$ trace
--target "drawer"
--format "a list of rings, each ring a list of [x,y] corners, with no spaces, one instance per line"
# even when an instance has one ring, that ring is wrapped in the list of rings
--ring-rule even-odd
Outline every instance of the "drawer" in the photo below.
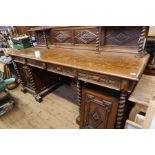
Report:
[[[78,75],[78,79],[83,80],[83,81],[95,84],[109,88],[117,90],[120,90],[121,80],[120,78],[116,78],[111,76],[99,74],[98,73],[94,73],[85,71],[79,71]]]
[[[46,69],[46,63],[34,60],[28,59],[27,61],[27,65],[28,65],[42,69]]]
[[[12,56],[13,61],[24,64],[26,64],[26,59],[21,57]]]
[[[76,77],[76,70],[72,68],[62,66],[53,64],[47,64],[47,70],[50,71],[63,75],[71,77]]]

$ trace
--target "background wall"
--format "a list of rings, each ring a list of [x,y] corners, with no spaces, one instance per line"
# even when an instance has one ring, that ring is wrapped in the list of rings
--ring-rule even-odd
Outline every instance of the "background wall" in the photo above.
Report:
[[[150,26],[149,33],[148,35],[151,36],[155,36],[155,26]]]

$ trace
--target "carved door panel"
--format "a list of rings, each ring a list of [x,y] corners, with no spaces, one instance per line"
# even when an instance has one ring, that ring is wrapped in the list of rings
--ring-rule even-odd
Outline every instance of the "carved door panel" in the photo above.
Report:
[[[84,88],[82,97],[81,114],[81,128],[98,129],[114,128],[116,118],[117,110],[118,103],[117,100],[111,97],[100,94]]]

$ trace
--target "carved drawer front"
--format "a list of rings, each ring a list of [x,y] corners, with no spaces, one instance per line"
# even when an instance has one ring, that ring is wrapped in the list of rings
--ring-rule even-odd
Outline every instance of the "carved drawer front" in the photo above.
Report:
[[[89,72],[85,71],[79,71],[78,78],[78,79],[91,83],[99,85],[110,88],[117,90],[120,90],[121,79],[109,76],[96,73]]]
[[[62,66],[58,65],[51,64],[47,64],[47,70],[50,71],[60,74],[71,77],[75,77],[76,75],[76,70],[72,68]]]
[[[26,59],[25,58],[13,56],[13,58],[12,56],[13,61],[24,64],[26,64]]]
[[[46,63],[34,60],[28,59],[27,62],[28,65],[42,69],[46,69]]]
[[[95,129],[99,129],[114,128],[116,119],[118,103],[118,101],[114,98],[109,97],[102,94],[97,93],[87,89],[84,89],[82,95],[82,102],[80,116],[80,127],[82,128]]]

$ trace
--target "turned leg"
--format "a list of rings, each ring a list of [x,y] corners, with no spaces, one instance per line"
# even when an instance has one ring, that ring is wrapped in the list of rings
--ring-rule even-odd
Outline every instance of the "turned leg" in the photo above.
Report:
[[[23,82],[19,71],[17,66],[15,62],[13,62],[13,65],[17,75],[20,81],[21,87],[22,87],[21,90],[22,92],[26,93],[26,90],[24,88],[24,82]]]
[[[115,125],[116,129],[120,129],[124,127],[125,112],[127,99],[128,97],[128,81],[124,80],[125,81],[122,81],[121,87],[120,98],[117,112],[116,127]]]
[[[123,92],[121,92],[120,99],[118,107],[117,116],[116,124],[116,128],[119,129],[123,128],[123,125],[125,113],[126,104],[127,98],[127,93]]]
[[[77,99],[78,97],[77,101],[79,106],[79,113],[80,115],[81,108],[81,104],[82,90],[81,81],[77,80],[77,84],[76,82],[77,86],[76,84],[77,88]],[[76,120],[77,124],[80,124],[80,116],[78,116]]]
[[[77,88],[78,102],[79,107],[81,104],[81,95],[82,97],[81,93],[82,93],[81,81],[77,80]]]

